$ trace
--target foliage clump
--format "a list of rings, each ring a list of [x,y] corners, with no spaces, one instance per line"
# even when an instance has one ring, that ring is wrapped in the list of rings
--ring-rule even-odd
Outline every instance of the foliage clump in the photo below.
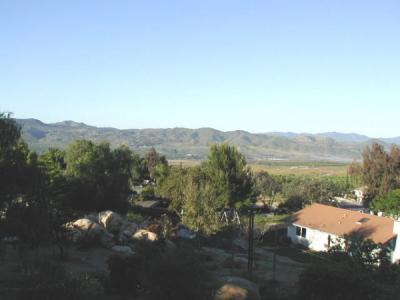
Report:
[[[387,248],[382,245],[374,244],[372,241],[363,239],[360,235],[344,236],[344,241],[331,248],[325,257],[324,261],[310,266],[302,273],[299,279],[299,299],[309,299],[311,300],[324,299],[334,300],[339,299],[375,299],[379,300],[394,299],[398,297],[400,278],[400,270],[398,265],[391,264],[389,254]]]
[[[140,296],[146,299],[168,299],[172,300],[187,299],[204,299],[207,292],[205,285],[207,279],[207,275],[203,265],[199,261],[198,254],[191,248],[183,246],[175,249],[166,249],[162,242],[155,243],[143,242],[134,250],[136,250],[134,255],[127,257],[114,256],[108,262],[110,274],[109,280],[110,290],[114,293],[129,296]]]

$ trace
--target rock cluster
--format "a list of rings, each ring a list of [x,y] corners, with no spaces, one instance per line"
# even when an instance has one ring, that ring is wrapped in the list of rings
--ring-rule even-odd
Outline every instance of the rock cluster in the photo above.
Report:
[[[105,211],[95,214],[91,214],[87,215],[83,218],[68,223],[64,225],[68,232],[70,238],[74,243],[82,240],[95,242],[118,253],[129,255],[134,253],[131,247],[132,242],[139,240],[143,240],[154,241],[158,240],[158,235],[148,229],[144,228],[144,224],[138,224],[126,220],[117,213],[110,211]]]

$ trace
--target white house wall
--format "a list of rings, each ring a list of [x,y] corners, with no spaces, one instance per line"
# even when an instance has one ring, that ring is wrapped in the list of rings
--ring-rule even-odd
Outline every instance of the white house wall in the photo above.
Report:
[[[329,234],[331,237],[331,246],[338,241],[338,236],[324,232],[314,229],[309,228],[302,226],[298,226],[306,229],[306,236],[305,238],[296,235],[296,224],[288,226],[287,236],[291,239],[292,243],[301,244],[315,251],[328,251],[328,240]]]
[[[394,263],[400,261],[400,221],[398,220],[397,219],[394,223],[393,233],[397,235],[395,239],[394,246],[394,250],[392,253],[392,262]]]

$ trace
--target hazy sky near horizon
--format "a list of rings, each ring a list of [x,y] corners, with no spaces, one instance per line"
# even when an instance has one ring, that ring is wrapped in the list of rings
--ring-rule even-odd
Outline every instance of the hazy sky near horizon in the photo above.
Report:
[[[374,0],[317,0],[313,1],[283,0],[238,1],[232,0],[170,1],[112,1],[90,0],[40,1],[0,0],[0,111],[12,111],[17,118],[37,118],[45,122],[72,120],[99,126],[110,126],[120,128],[211,127],[223,130],[243,129],[253,132],[282,131],[307,132],[313,133],[327,131],[356,132],[376,137],[400,136],[400,1]]]

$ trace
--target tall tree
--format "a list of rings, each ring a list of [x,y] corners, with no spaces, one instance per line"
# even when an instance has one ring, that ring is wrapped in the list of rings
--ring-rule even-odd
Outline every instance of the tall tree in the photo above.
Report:
[[[172,167],[168,175],[164,180],[157,184],[156,191],[157,195],[170,200],[171,202],[169,207],[173,209],[175,212],[180,213],[183,207],[185,199],[185,190],[187,186],[190,176],[191,170],[190,168],[185,168],[181,166]]]
[[[233,146],[225,143],[223,144],[216,144],[211,147],[208,160],[204,163],[212,182],[215,184],[215,187],[218,192],[219,203],[221,207],[232,207],[239,206],[249,200],[252,192],[253,182],[252,172],[248,166],[245,157]]]
[[[255,174],[254,179],[254,186],[256,193],[261,195],[265,197],[272,197],[276,194],[282,190],[282,185],[273,177],[268,173],[268,172],[265,171]]]
[[[191,169],[186,182],[183,193],[183,210],[182,223],[194,230],[203,234],[208,235],[215,233],[220,229],[222,225],[220,221],[218,212],[220,207],[218,199],[219,195],[219,191],[216,189],[216,185],[212,182],[203,168],[199,167],[196,167]]]
[[[156,180],[161,173],[161,176],[165,175],[166,167],[168,166],[168,162],[165,156],[160,154],[156,151],[154,147],[152,147],[145,155],[145,160],[146,164],[149,174],[152,179]]]
[[[21,130],[14,119],[11,117],[11,113],[0,113],[0,158],[1,160],[8,150],[12,149],[12,147],[16,145],[19,140],[21,136]]]
[[[30,151],[27,145],[21,138],[20,128],[10,114],[0,113],[0,197],[0,206],[3,204],[12,200],[17,196],[21,196],[32,191],[38,183],[40,176],[37,161],[37,153]]]
[[[129,190],[129,185],[131,165],[131,158],[132,154],[129,149],[124,147],[116,149],[112,151],[108,143],[93,144],[95,143],[85,140],[79,140],[71,144],[66,153],[66,173],[72,189],[73,208],[77,209],[90,210],[98,210],[111,209],[120,211],[126,209]]]
[[[371,199],[378,195],[386,195],[391,190],[399,186],[400,162],[400,151],[397,146],[393,146],[388,154],[381,144],[375,143],[370,147],[368,145],[363,152],[363,163],[362,170],[364,183],[368,186],[368,191],[370,194],[369,198]]]

